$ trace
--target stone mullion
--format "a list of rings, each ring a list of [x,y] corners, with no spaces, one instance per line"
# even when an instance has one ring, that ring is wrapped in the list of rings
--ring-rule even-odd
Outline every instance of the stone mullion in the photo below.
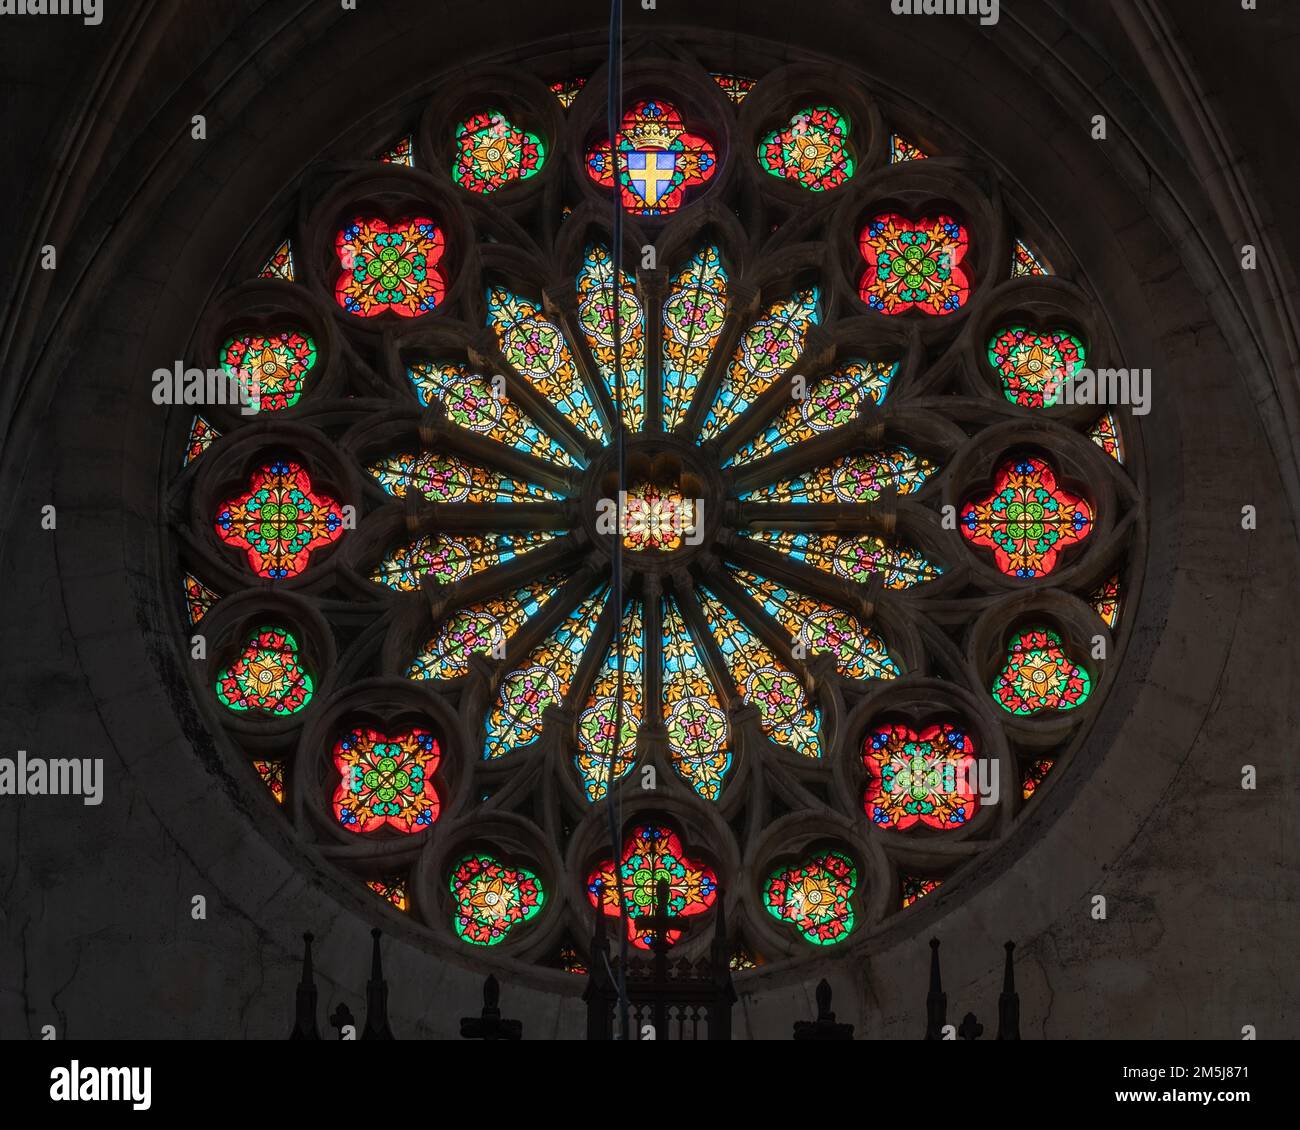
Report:
[[[759,487],[794,477],[804,470],[825,465],[856,450],[878,447],[883,439],[885,429],[873,405],[866,405],[856,420],[841,427],[792,445],[754,463],[730,469],[727,474],[730,491],[735,494],[742,494]]]
[[[684,423],[676,430],[685,438],[693,440],[698,436],[705,418],[712,404],[722,377],[731,361],[742,335],[756,319],[761,295],[756,287],[733,282],[729,289],[727,314],[723,329],[693,394]]]
[[[560,571],[582,559],[586,547],[582,538],[567,536],[555,540],[503,564],[491,567],[448,585],[440,584],[430,573],[421,578],[421,587],[429,602],[436,623],[448,609],[458,608],[520,588],[549,573]]]
[[[719,547],[728,560],[788,587],[792,590],[854,613],[864,619],[873,619],[874,605],[882,588],[880,576],[874,573],[872,582],[863,584],[829,574],[803,563],[797,562],[765,545],[733,534]]]
[[[577,295],[569,288],[548,288],[544,294],[545,312],[560,328],[571,351],[579,377],[605,421],[611,439],[618,430],[620,419],[612,392],[601,375],[591,347],[579,324]]]
[[[667,281],[658,270],[639,272],[637,282],[645,320],[645,361],[646,415],[644,428],[645,432],[661,432],[663,428],[663,376],[662,367],[663,329],[663,306],[667,292]]]
[[[534,530],[551,531],[572,529],[576,521],[572,505],[563,501],[544,501],[521,503],[458,503],[428,502],[411,493],[404,499],[407,531],[414,537],[435,532],[490,533],[514,530]]]
[[[419,436],[422,449],[436,453],[449,451],[479,463],[505,471],[523,480],[536,483],[567,496],[575,493],[577,474],[571,469],[563,470],[544,460],[495,440],[452,424],[447,420],[445,408],[440,401],[433,400],[420,419]]]
[[[663,624],[661,582],[658,574],[650,573],[645,576],[643,603],[643,621],[645,633],[645,645],[643,651],[645,667],[644,692],[645,696],[644,725],[662,726],[663,688]]]
[[[834,358],[835,348],[833,340],[821,326],[811,328],[806,338],[804,348],[794,363],[774,380],[718,438],[723,460],[729,459],[742,445],[760,432],[763,426],[775,417],[784,404],[793,403],[793,383],[796,377],[803,377],[806,385],[805,392],[810,391],[816,380],[813,374],[827,368]]]
[[[733,581],[717,558],[704,563],[705,578],[715,593],[746,626],[793,672],[806,672],[807,660],[796,660],[792,651],[792,638],[788,632]],[[806,676],[805,683],[810,681]]]
[[[598,441],[589,437],[558,410],[554,404],[539,393],[526,378],[511,366],[501,349],[496,336],[490,329],[479,334],[468,350],[471,362],[490,376],[499,375],[504,378],[508,395],[520,402],[528,415],[542,425],[543,429],[573,455],[585,460],[589,458],[593,448],[600,446]]]
[[[794,503],[741,502],[735,504],[735,529],[778,528],[784,530],[848,534],[869,532],[892,536],[896,527],[896,513],[892,494],[887,494],[875,503]]]

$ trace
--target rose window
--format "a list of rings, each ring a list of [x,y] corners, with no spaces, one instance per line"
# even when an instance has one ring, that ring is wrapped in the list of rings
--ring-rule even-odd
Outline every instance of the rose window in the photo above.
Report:
[[[1143,541],[1139,435],[1127,410],[1060,395],[1086,366],[1123,364],[1078,250],[975,151],[908,107],[878,101],[841,72],[792,66],[742,75],[669,60],[627,67],[623,118],[611,139],[595,59],[583,74],[551,74],[534,58],[457,83],[380,135],[356,128],[344,163],[333,153],[274,212],[287,226],[259,231],[196,328],[192,362],[252,385],[252,406],[207,405],[178,423],[173,518],[197,701],[263,806],[379,912],[407,916],[434,947],[534,965],[559,983],[581,967],[596,914],[627,919],[626,944],[643,949],[665,883],[674,948],[699,954],[725,904],[736,970],[785,967],[829,950],[868,949],[880,931],[942,913],[947,893],[1007,844],[1021,814],[1055,788],[1062,806],[1121,657]]]

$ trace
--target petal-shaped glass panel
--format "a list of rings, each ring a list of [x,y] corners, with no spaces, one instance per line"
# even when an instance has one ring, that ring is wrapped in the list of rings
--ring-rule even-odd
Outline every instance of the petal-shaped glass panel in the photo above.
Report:
[[[937,469],[933,464],[903,446],[842,457],[829,465],[809,471],[800,476],[758,489],[742,496],[742,500],[787,503],[858,503],[877,501],[886,491],[895,490],[902,496],[917,491]]]
[[[554,539],[559,534],[551,531],[527,531],[514,533],[485,535],[447,534],[425,535],[390,552],[372,571],[370,579],[400,592],[418,591],[422,576],[428,574],[441,584],[448,584],[506,562],[533,550]]]
[[[620,400],[616,392],[613,263],[609,249],[599,243],[587,246],[583,265],[577,278],[578,321],[612,400],[617,405]],[[645,316],[632,276],[620,267],[621,283],[619,290],[619,336],[621,343],[622,414],[625,428],[631,432],[641,431],[645,418]]]
[[[757,461],[789,447],[853,422],[866,401],[882,404],[899,369],[898,362],[873,362],[851,359],[831,374],[820,379],[802,399],[793,400],[765,431],[737,451],[726,465],[741,465]]]
[[[451,361],[417,361],[408,367],[407,373],[423,405],[427,405],[436,399],[443,404],[450,422],[459,427],[485,436],[542,459],[569,467],[578,465],[562,446],[548,436],[511,400],[494,389],[491,381],[465,364]]]
[[[696,388],[721,334],[727,310],[728,277],[717,246],[705,246],[672,277],[662,312],[662,337],[663,428],[669,432],[684,423]]]
[[[701,587],[695,591],[707,621],[743,701],[758,710],[760,725],[771,740],[809,758],[821,758],[820,709],[809,703],[801,679],[784,663],[708,589]]]
[[[701,431],[701,438],[706,440],[717,436],[733,423],[752,403],[798,360],[803,351],[808,331],[820,321],[820,288],[810,287],[798,291],[775,303],[743,335],[719,388]]]
[[[500,503],[559,500],[562,496],[538,484],[523,481],[462,459],[452,454],[425,451],[388,456],[369,465],[367,470],[387,493],[402,499],[413,489],[428,501],[463,503]]]
[[[897,591],[932,581],[944,571],[912,546],[897,540],[890,541],[873,534],[852,536],[777,530],[748,530],[741,534],[797,561],[811,566],[823,572],[860,583],[867,583],[873,574],[880,574],[885,588]]]
[[[900,668],[880,636],[849,612],[792,590],[751,572],[733,567],[731,571],[738,584],[761,605],[766,613],[779,623],[806,655],[829,654],[834,657],[839,674],[849,679],[895,679],[901,675]]]
[[[605,441],[607,436],[560,327],[546,318],[537,304],[502,287],[494,286],[487,291],[488,324],[496,333],[501,350],[510,366],[580,431],[590,438]]]
[[[709,800],[717,800],[733,763],[730,722],[695,641],[688,630],[674,600],[666,597],[663,607],[663,715],[668,734],[670,755],[674,767],[699,795]]]
[[[407,677],[418,680],[443,681],[461,677],[470,671],[470,655],[504,655],[504,647],[517,630],[554,597],[564,583],[564,577],[553,576],[519,588],[512,593],[466,606],[448,616],[408,668]]]
[[[526,659],[502,680],[495,701],[485,720],[484,759],[495,759],[531,745],[541,736],[546,709],[563,703],[570,690],[574,674],[593,633],[608,590],[603,587],[571,612],[544,641],[532,650]]]
[[[613,639],[577,724],[579,752],[574,760],[588,800],[593,803],[605,796],[612,781],[622,779],[635,763],[637,733],[643,719],[644,626],[640,602],[631,602],[625,612],[622,626],[623,646],[623,678],[620,692],[616,644]],[[615,702],[621,702],[621,723],[615,724]]]

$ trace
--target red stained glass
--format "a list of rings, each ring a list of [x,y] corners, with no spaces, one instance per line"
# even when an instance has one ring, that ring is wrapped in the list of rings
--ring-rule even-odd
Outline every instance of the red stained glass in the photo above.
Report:
[[[203,584],[193,575],[187,574],[184,579],[184,586],[186,602],[191,624],[198,623],[219,598],[215,592]]]
[[[860,285],[861,300],[876,311],[893,316],[917,309],[927,314],[938,316],[952,314],[967,305],[972,287],[963,264],[970,246],[969,230],[948,215],[912,220],[892,212],[876,217],[862,231],[859,249],[868,266]]]
[[[297,641],[291,633],[277,626],[262,626],[254,632],[232,664],[218,674],[215,689],[219,700],[230,710],[241,713],[255,711],[281,716],[297,713],[309,703],[314,693],[314,679],[303,669]]]
[[[1050,629],[1039,628],[1023,631],[1012,640],[1008,650],[1007,662],[991,689],[994,699],[1006,711],[1021,717],[1047,711],[1070,711],[1084,704],[1091,694],[1092,680],[1089,673],[1070,659],[1059,635]]]
[[[399,910],[405,912],[409,910],[409,897],[406,881],[399,879],[394,879],[383,881],[368,881],[366,885],[371,890]]]
[[[606,861],[591,872],[588,881],[588,897],[592,906],[601,908],[607,916],[618,917],[620,913],[618,886],[620,880],[627,909],[629,938],[641,949],[650,949],[651,932],[638,927],[638,920],[654,914],[659,881],[668,883],[668,904],[658,912],[677,918],[689,918],[702,914],[715,904],[717,891],[716,873],[707,866],[687,858],[678,834],[663,825],[647,824],[637,827],[625,842],[616,878],[613,861]],[[681,937],[681,930],[668,930],[665,941],[671,945]]]
[[[405,218],[391,225],[377,217],[359,217],[337,234],[336,249],[341,271],[335,286],[336,301],[344,310],[361,317],[373,317],[388,311],[407,319],[430,312],[444,300],[447,281],[438,266],[445,250],[445,235],[431,220],[423,217]]]
[[[333,498],[313,491],[307,472],[297,463],[275,462],[253,473],[248,492],[224,503],[218,512],[215,526],[217,534],[224,542],[246,550],[251,568],[260,576],[275,580],[295,576],[306,569],[310,555],[315,551],[338,540],[344,531],[342,509]]]
[[[221,362],[224,370],[232,377],[254,382],[258,392],[258,411],[275,411],[294,406],[301,397],[318,358],[316,343],[310,336],[294,330],[284,330],[269,335],[251,334],[228,339],[222,347]]]
[[[340,777],[332,801],[333,814],[343,828],[360,835],[388,827],[405,834],[421,832],[437,820],[442,806],[431,778],[442,756],[439,744],[430,732],[417,728],[390,737],[377,730],[367,728],[352,731],[341,738],[334,747],[334,763]]]
[[[910,876],[902,876],[902,907],[905,909],[941,886],[942,881],[937,879],[927,879]]]
[[[975,772],[975,745],[968,733],[949,722],[930,726],[919,733],[901,724],[880,726],[869,735],[863,755],[869,779],[864,797],[865,811],[876,826],[902,831],[918,824],[945,831],[968,824],[980,807],[974,788]]]
[[[642,215],[663,215],[678,211],[689,191],[708,182],[716,171],[717,159],[712,143],[688,132],[676,107],[665,101],[642,100],[625,115],[614,146],[618,166],[617,177],[623,207],[629,212]],[[591,147],[587,156],[587,169],[590,177],[603,187],[613,187],[615,178],[611,162],[610,141],[606,139]]]
[[[961,533],[974,545],[992,550],[999,570],[1009,576],[1028,579],[1046,576],[1057,568],[1060,552],[1087,539],[1093,529],[1094,513],[1090,503],[1058,486],[1054,470],[1042,459],[1024,458],[1007,462],[998,473],[992,493],[968,503],[961,512]]]
[[[1025,769],[1022,778],[1022,796],[1025,801],[1033,796],[1055,764],[1054,759],[1041,759],[1034,762]]]
[[[283,804],[285,799],[285,762],[281,761],[255,760],[253,766],[263,783],[271,793],[273,798],[277,804]]]
[[[184,463],[187,466],[205,452],[215,439],[220,437],[220,433],[205,419],[201,416],[196,415],[192,422],[187,442]]]

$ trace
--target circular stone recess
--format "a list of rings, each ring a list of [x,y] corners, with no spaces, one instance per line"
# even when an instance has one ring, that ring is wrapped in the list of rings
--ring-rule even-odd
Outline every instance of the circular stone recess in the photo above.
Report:
[[[671,435],[640,435],[626,437],[624,490],[620,492],[616,448],[606,448],[589,468],[582,501],[582,516],[595,545],[610,558],[618,544],[622,544],[624,568],[630,572],[659,573],[680,568],[715,539],[724,506],[721,476],[704,449]]]

